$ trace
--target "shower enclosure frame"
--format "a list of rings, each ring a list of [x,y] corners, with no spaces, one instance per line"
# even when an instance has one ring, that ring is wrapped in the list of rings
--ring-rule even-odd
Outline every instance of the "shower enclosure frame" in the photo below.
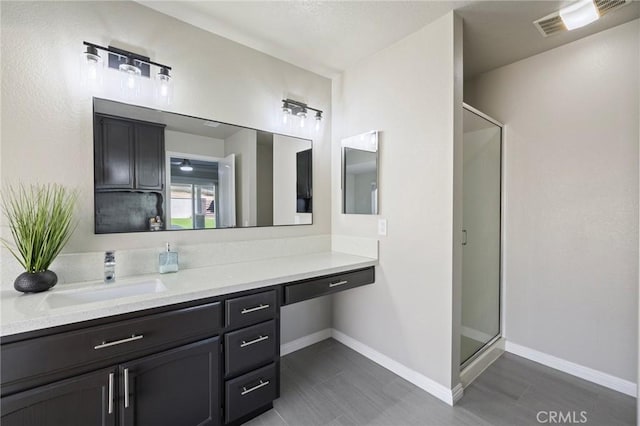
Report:
[[[463,362],[460,362],[460,370],[462,371],[485,353],[491,347],[497,342],[504,337],[505,331],[504,304],[506,292],[504,285],[505,278],[504,261],[504,256],[506,244],[505,235],[505,211],[507,203],[506,195],[504,190],[505,186],[506,166],[505,158],[506,154],[506,126],[502,123],[492,117],[468,104],[463,102],[463,110],[466,110],[484,119],[500,128],[500,203],[499,210],[500,214],[499,219],[500,223],[499,227],[500,231],[499,242],[500,240],[499,255],[499,285],[498,324],[499,328],[497,334]]]

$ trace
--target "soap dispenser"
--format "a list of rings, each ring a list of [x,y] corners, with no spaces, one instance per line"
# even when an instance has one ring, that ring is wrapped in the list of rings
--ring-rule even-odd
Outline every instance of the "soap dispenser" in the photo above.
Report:
[[[178,267],[178,253],[174,251],[171,251],[169,243],[166,243],[166,251],[159,253],[159,273],[164,274],[164,273],[177,272],[179,268]]]

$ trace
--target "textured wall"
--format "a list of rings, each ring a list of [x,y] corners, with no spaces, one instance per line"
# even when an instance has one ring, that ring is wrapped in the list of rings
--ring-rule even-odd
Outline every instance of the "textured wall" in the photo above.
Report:
[[[179,247],[225,241],[276,239],[330,234],[330,110],[331,82],[327,79],[184,23],[132,2],[88,2],[1,2],[2,67],[1,86],[2,114],[0,174],[1,182],[57,182],[78,187],[81,191],[78,228],[65,249],[66,253],[100,252],[106,249],[160,249],[167,240]],[[308,102],[327,112],[324,136],[314,141],[314,196],[317,200],[312,226],[138,234],[93,235],[93,166],[92,97],[79,85],[79,58],[84,40],[103,45],[113,44],[148,55],[154,60],[174,67],[174,101],[169,110],[195,116],[276,132],[280,100],[289,93],[303,93]],[[302,336],[330,326],[329,301],[319,300],[316,319],[307,330],[297,330]],[[16,263],[3,248],[0,263],[5,271],[14,267]],[[300,336],[285,332],[283,340]],[[1,234],[7,237],[8,229],[4,226]]]
[[[454,15],[450,14],[346,70],[334,89],[333,183],[336,190],[334,194],[333,234],[377,238],[377,216],[340,215],[340,140],[370,130],[380,130],[379,167],[379,214],[388,220],[388,235],[379,238],[380,255],[375,284],[339,294],[334,296],[334,328],[340,331],[447,388],[456,384],[458,370],[453,338],[457,331],[454,318],[453,249],[454,209],[454,139],[462,121],[456,121],[456,109],[462,112],[462,95],[457,93],[456,71],[461,71],[461,63],[455,63],[456,38],[461,35]]]
[[[484,74],[468,85],[470,89],[464,100],[506,124],[506,240],[504,256],[506,297],[505,301],[506,337],[515,343],[634,382],[636,378],[638,291],[638,193],[639,95],[638,91],[640,20],[631,22]]]

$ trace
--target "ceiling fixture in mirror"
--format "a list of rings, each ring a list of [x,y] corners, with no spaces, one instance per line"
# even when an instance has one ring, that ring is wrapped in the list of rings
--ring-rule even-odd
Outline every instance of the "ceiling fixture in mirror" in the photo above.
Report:
[[[107,233],[230,228],[312,224],[313,187],[312,182],[312,140],[227,124],[216,120],[198,118],[94,97],[94,179],[95,233]]]
[[[321,127],[323,111],[309,106],[305,103],[288,99],[284,99],[282,102],[282,123],[285,127],[292,124],[294,117],[297,121],[297,125],[300,129],[304,129],[307,125],[308,118],[308,110],[311,110],[315,112],[313,120],[313,128],[318,133]]]
[[[143,85],[147,86],[145,79],[153,79],[153,92],[158,103],[167,105],[171,103],[172,89],[172,78],[170,74],[171,67],[152,61],[149,57],[111,46],[105,47],[85,41],[86,51],[82,54],[81,67],[82,84],[95,91],[102,89],[106,75],[105,71],[109,71],[109,75],[120,81],[120,95],[126,100],[135,100],[140,97]],[[111,71],[116,71],[116,77]],[[103,69],[106,65],[107,70]]]

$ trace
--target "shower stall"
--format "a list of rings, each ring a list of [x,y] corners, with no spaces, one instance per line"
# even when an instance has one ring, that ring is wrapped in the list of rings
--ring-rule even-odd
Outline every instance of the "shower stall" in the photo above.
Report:
[[[460,357],[462,369],[470,363],[501,336],[501,287],[502,165],[503,125],[483,113],[464,103],[463,116],[463,207],[462,254],[462,323],[460,340]]]

